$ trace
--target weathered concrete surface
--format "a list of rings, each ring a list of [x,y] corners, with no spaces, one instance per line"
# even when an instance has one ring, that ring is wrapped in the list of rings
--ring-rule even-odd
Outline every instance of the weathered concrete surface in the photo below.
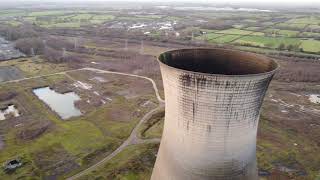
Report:
[[[217,49],[187,49],[165,52],[159,58],[165,92],[165,121],[163,134],[157,158],[151,179],[156,180],[199,180],[204,179],[225,180],[232,179],[254,180],[258,179],[256,165],[256,138],[260,107],[269,84],[277,66],[275,62],[267,58],[243,52]]]

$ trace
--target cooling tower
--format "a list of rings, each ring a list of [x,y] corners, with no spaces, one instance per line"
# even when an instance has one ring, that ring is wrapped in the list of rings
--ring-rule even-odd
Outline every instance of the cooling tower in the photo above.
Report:
[[[164,129],[155,165],[151,179],[156,180],[205,180],[209,179],[218,180],[258,180],[256,164],[256,138],[260,109],[269,84],[278,66],[274,61],[266,57],[239,51],[220,49],[183,49],[165,52],[159,56],[159,61],[163,80],[165,95],[165,118]]]

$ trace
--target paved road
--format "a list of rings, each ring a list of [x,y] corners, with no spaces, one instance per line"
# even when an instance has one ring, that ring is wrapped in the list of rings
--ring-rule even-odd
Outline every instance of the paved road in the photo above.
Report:
[[[159,106],[146,114],[142,117],[136,126],[135,126],[130,135],[117,149],[107,156],[95,164],[80,172],[66,179],[69,180],[74,180],[84,175],[89,173],[95,169],[99,167],[114,157],[126,148],[127,146],[136,144],[149,143],[155,143],[160,142],[160,138],[146,139],[142,139],[138,137],[139,129],[143,122],[151,118],[153,114],[157,113],[159,111],[164,108],[164,100],[160,97],[158,88],[157,88],[156,84],[153,79],[143,76],[132,74],[117,72],[103,70],[95,68],[85,67],[87,68],[83,68],[72,70],[71,70],[55,73],[31,77],[14,80],[3,82],[0,83],[0,85],[2,85],[10,83],[14,83],[32,79],[35,79],[45,77],[62,74],[66,76],[68,72],[83,71],[83,70],[92,71],[98,73],[104,73],[121,75],[140,78],[146,79],[152,83],[157,99],[159,102]]]

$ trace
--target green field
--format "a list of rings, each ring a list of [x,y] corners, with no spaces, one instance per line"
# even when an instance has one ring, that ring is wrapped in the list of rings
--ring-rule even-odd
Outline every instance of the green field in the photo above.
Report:
[[[2,9],[0,13],[0,17],[12,17],[23,16],[27,14],[27,12],[19,10],[4,10]]]
[[[301,30],[308,26],[308,24],[302,24],[286,23],[280,23],[278,24],[274,27],[281,29],[288,29],[286,28]]]
[[[147,121],[143,123],[139,130],[140,134],[139,135],[140,137],[145,139],[146,138],[161,138],[164,122],[164,117],[165,113],[163,109],[155,114]]]
[[[101,15],[94,15],[90,20],[91,23],[96,24],[100,24],[110,20],[113,20],[115,17],[116,16],[105,14]]]
[[[208,33],[200,36],[198,36],[195,38],[198,40],[204,40],[204,39],[208,41],[215,41],[213,40],[219,37],[224,36],[223,34],[209,33]]]
[[[320,33],[304,32],[300,34],[301,36],[306,37],[320,37]]]
[[[17,60],[14,60],[1,62],[0,66],[13,66],[21,70],[26,77],[37,76],[42,75],[59,72],[68,70],[68,69],[67,65],[62,63],[60,64],[51,63],[45,62],[45,60],[38,56],[36,56],[31,59],[32,58],[21,58]]]
[[[280,29],[270,28],[266,28],[268,29],[264,29],[263,32],[270,34],[273,34],[271,35],[276,34],[278,34],[276,33],[280,31]]]
[[[158,145],[156,144],[146,144],[142,145],[132,145],[128,147],[123,151],[117,155],[107,163],[100,167],[96,170],[78,179],[80,180],[95,179],[103,179],[134,180],[149,180],[151,176],[152,171],[154,162],[155,162]]]
[[[245,29],[251,31],[255,31],[261,28],[259,27],[251,26],[253,27],[248,27]]]
[[[63,23],[59,23],[51,24],[40,25],[41,27],[52,28],[79,28],[81,25],[81,23],[77,22],[67,22]]]
[[[280,30],[276,32],[278,33],[276,34],[283,35],[289,37],[296,37],[300,32],[299,31],[285,30]]]
[[[77,11],[40,11],[38,12],[34,12],[27,14],[29,15],[22,18],[26,21],[28,21],[34,23],[42,27],[49,28],[78,28],[83,25],[96,24],[101,24],[107,21],[113,20],[116,17],[110,14],[92,13],[81,11],[75,12]]]
[[[216,32],[219,33],[224,34],[239,35],[247,35],[253,33],[254,33],[254,31],[240,30],[242,29],[231,28],[233,29],[229,29]]]
[[[217,43],[228,43],[242,36],[236,35],[223,35],[225,36],[221,36],[217,38],[211,40],[208,42]]]
[[[211,33],[197,37],[197,39],[201,40],[205,37],[209,42],[214,43],[232,43],[246,45],[250,45],[256,47],[263,47],[276,48],[282,43],[283,43],[288,46],[289,45],[296,45],[300,43],[300,40],[291,38],[279,37],[274,38],[272,37],[267,37],[256,35],[256,33],[252,33],[254,34],[249,36],[233,35],[228,35],[230,34],[223,35],[215,33]]]
[[[254,36],[246,36],[239,39],[232,43],[238,44],[249,45],[257,47],[263,47],[274,48],[274,49],[279,47],[281,43],[285,44],[286,46],[291,45],[298,45],[300,44],[300,40],[299,39],[289,38],[284,38],[278,37],[274,38],[272,37]]]
[[[308,52],[319,53],[320,51],[320,42],[319,40],[315,40],[309,39],[311,40],[301,40],[302,43],[301,43],[300,47],[303,48],[304,51]]]
[[[318,24],[320,23],[320,19],[319,17],[311,16],[309,17],[300,18],[292,19],[286,22],[287,23],[293,23],[308,24]]]
[[[70,19],[75,20],[88,20],[94,15],[92,14],[78,14],[74,16]]]
[[[44,11],[32,12],[27,15],[30,16],[51,16],[64,15],[64,14],[72,12],[72,11],[59,10],[57,11],[51,10],[53,11]]]
[[[310,25],[309,24],[308,29],[316,30],[320,30],[320,24],[316,25]]]

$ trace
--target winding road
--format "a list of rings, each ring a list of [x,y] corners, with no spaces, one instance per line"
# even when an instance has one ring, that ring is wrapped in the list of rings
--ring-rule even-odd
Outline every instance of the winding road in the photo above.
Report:
[[[69,180],[74,180],[80,177],[89,173],[95,169],[99,167],[114,157],[126,148],[127,146],[136,144],[149,143],[155,143],[160,142],[160,138],[148,139],[142,139],[138,137],[139,129],[142,124],[147,120],[151,118],[152,116],[153,115],[159,111],[164,108],[164,101],[160,96],[159,91],[154,80],[145,76],[143,76],[132,74],[119,72],[109,71],[98,69],[96,68],[87,67],[83,68],[71,70],[60,72],[49,74],[36,76],[14,80],[2,82],[0,82],[0,85],[2,85],[10,83],[15,83],[27,80],[35,79],[39,78],[52,76],[57,75],[67,75],[68,72],[85,71],[83,70],[92,71],[98,73],[103,73],[120,75],[140,78],[145,79],[151,82],[152,83],[155,94],[159,103],[158,107],[155,108],[150,111],[142,117],[136,126],[135,126],[130,135],[117,149],[98,162],[89,167],[70,177],[66,179]]]

